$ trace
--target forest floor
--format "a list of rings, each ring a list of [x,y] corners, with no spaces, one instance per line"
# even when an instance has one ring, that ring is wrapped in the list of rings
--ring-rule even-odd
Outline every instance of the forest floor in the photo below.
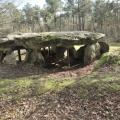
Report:
[[[47,69],[40,70],[40,68],[35,67],[28,65],[22,65],[17,66],[9,65],[0,65],[0,120],[120,120],[120,64],[105,64],[101,66],[97,69],[95,69],[96,62],[94,63],[90,65],[83,68],[73,69],[65,71],[61,71],[57,69],[51,70],[45,70]],[[120,45],[112,44],[110,48],[110,53],[115,53],[116,51],[120,51]],[[100,60],[97,61],[99,64]]]

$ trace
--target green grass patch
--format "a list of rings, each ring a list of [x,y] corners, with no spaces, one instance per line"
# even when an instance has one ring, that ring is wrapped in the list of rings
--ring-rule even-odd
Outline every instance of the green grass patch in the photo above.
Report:
[[[60,80],[52,78],[49,78],[42,81],[38,80],[37,81],[33,81],[33,82],[30,87],[32,91],[32,95],[40,95],[44,93],[50,91],[54,91],[52,90],[56,91],[64,89],[65,87],[71,85],[73,82],[74,84],[74,79],[72,80],[68,79]]]
[[[38,76],[34,75],[36,76],[21,78],[13,80],[9,79],[0,80],[0,95],[4,100],[7,99],[5,100],[12,99],[17,99],[30,96],[37,96],[43,94],[48,91],[56,90],[60,90],[69,85],[73,83],[75,81],[73,80],[68,79],[60,80],[53,78],[40,78],[39,74]],[[32,78],[34,77],[34,79]]]
[[[101,67],[106,64],[112,65],[117,64],[115,65],[120,65],[120,44],[116,45],[116,43],[113,44],[113,42],[110,47],[110,49],[108,53],[103,54],[101,58],[100,59],[96,61],[95,68],[95,70]]]
[[[98,72],[95,73],[91,74],[93,75],[89,75],[80,79],[74,87],[75,89],[76,85],[80,87],[77,87],[77,92],[81,99],[86,99],[90,97],[96,98],[94,97],[98,97],[97,98],[104,96],[105,94],[119,92],[120,90],[120,75],[116,75],[115,73],[108,73],[110,74],[105,73],[101,74]]]

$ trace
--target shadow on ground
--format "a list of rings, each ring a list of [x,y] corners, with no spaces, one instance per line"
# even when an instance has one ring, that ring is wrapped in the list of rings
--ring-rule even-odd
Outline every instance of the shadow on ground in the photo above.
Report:
[[[42,77],[46,76],[50,74],[60,73],[61,72],[71,71],[78,70],[79,68],[79,72],[81,68],[81,71],[83,67],[82,67],[79,65],[70,67],[70,69],[67,65],[66,68],[62,69],[64,68],[56,68],[58,67],[54,68],[56,67],[52,68],[42,68],[38,66],[30,65],[21,64],[19,65],[14,65],[0,64],[0,79],[16,79],[24,77],[28,77],[34,75],[39,75],[40,78],[40,76]]]

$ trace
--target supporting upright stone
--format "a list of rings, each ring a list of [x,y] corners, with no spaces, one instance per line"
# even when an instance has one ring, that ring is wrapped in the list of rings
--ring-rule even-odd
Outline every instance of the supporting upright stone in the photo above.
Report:
[[[84,57],[86,45],[85,45],[81,47],[77,50],[76,54],[76,58],[79,62],[79,63],[83,64],[84,62]]]
[[[69,48],[69,55],[70,63],[72,66],[75,62],[77,55],[76,56],[76,51],[74,47],[75,46],[73,46]]]
[[[87,65],[91,63],[97,58],[100,56],[100,45],[97,43],[89,45],[88,44],[85,48],[84,59],[84,65]]]
[[[95,49],[96,59],[100,58],[101,55],[100,50],[100,44],[97,42],[95,45]]]
[[[34,64],[38,64],[42,66],[43,66],[45,62],[44,59],[43,55],[40,53],[42,52],[36,49],[32,50],[28,50],[26,55],[25,62],[27,63]]]
[[[0,63],[2,63],[3,59],[3,51],[0,51]]]
[[[7,54],[4,58],[3,62],[7,64],[11,64],[16,65],[16,54],[15,56],[14,52],[10,52],[12,53]]]

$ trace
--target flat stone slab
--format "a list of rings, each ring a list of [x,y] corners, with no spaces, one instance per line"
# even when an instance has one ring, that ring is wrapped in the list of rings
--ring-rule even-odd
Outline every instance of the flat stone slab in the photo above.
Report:
[[[101,39],[101,38],[105,37],[105,34],[100,33],[96,33],[85,31],[71,31],[69,32],[51,32],[35,33],[25,33],[13,34],[9,35],[5,38],[0,38],[0,48],[6,46],[14,44],[15,45],[19,45],[27,47],[29,46],[29,47],[34,49],[34,47],[44,47],[53,45],[54,46],[62,46],[60,45],[65,46],[75,45],[84,44],[90,44],[95,43]]]

